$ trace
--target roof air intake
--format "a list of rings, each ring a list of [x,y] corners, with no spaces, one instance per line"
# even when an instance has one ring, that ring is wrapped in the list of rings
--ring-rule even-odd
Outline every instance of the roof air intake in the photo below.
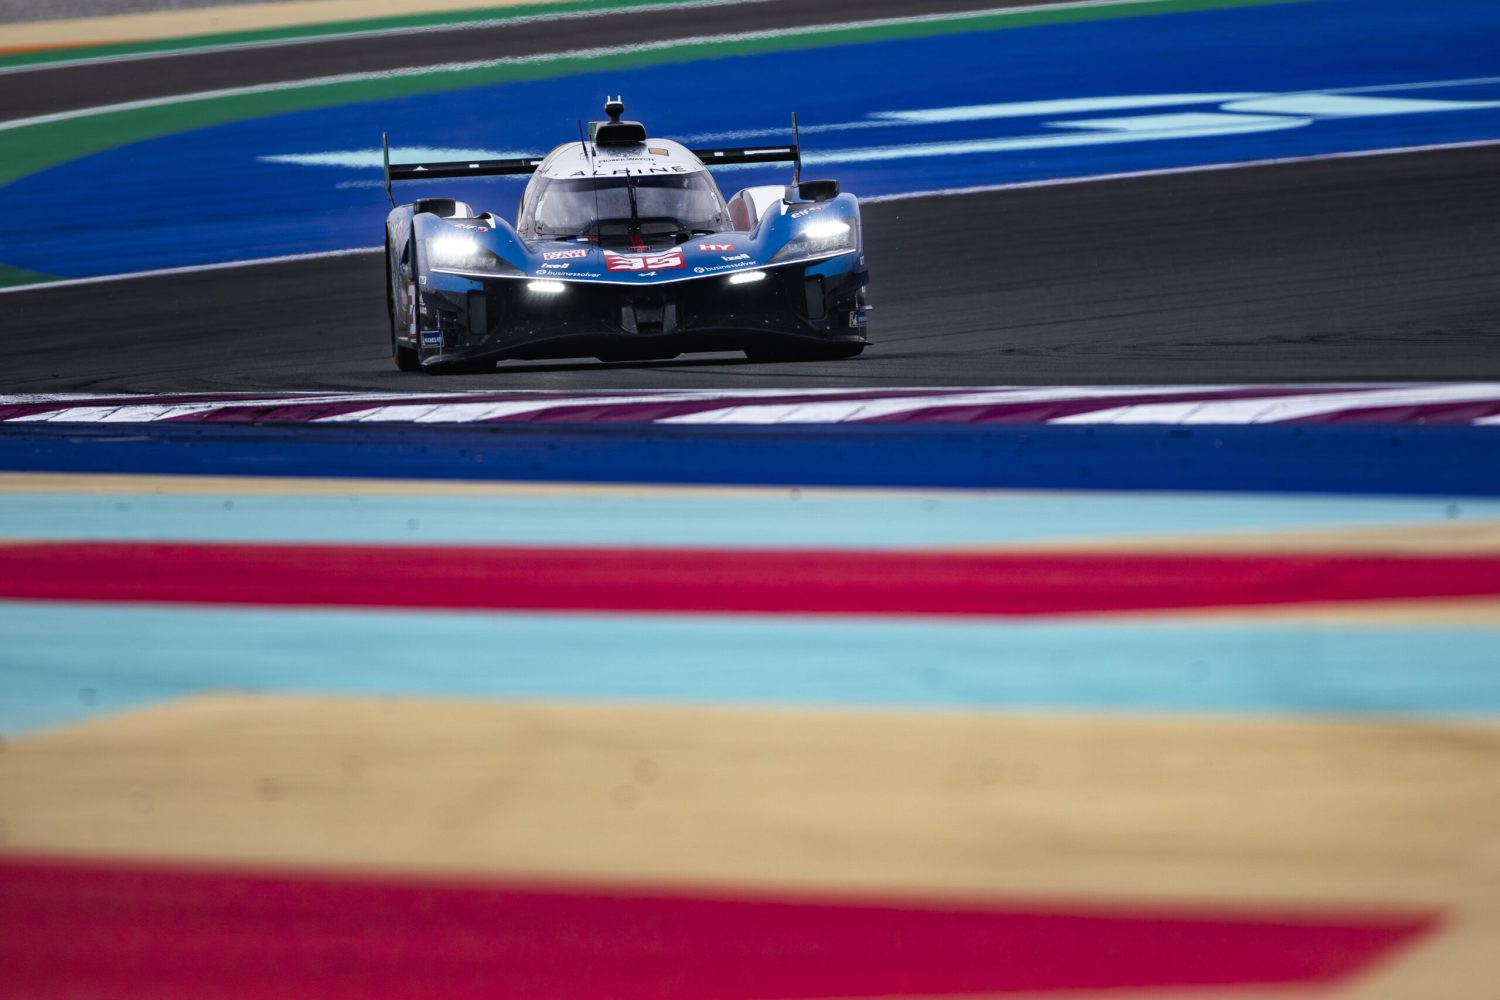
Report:
[[[623,97],[607,98],[604,110],[610,120],[593,124],[593,140],[597,146],[612,146],[642,144],[647,141],[647,134],[643,123],[632,121],[621,121],[620,117],[624,112]]]

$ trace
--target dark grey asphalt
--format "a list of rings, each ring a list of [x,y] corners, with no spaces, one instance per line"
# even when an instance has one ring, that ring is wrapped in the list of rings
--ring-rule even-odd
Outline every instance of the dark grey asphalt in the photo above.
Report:
[[[874,304],[871,350],[855,361],[811,364],[751,364],[728,356],[640,366],[594,363],[509,363],[491,376],[400,375],[388,364],[380,257],[373,255],[1,295],[0,387],[7,391],[279,389],[596,388],[1232,382],[1325,380],[1500,379],[1500,148],[1480,148],[1199,173],[868,205],[865,214]]]
[[[623,13],[361,38],[315,40],[303,43],[200,53],[181,53],[140,60],[53,67],[36,67],[0,75],[0,121],[97,105],[215,89],[433,64],[503,58],[600,45],[620,46],[675,38],[872,19],[1037,4],[1036,0],[765,0],[746,4]]]

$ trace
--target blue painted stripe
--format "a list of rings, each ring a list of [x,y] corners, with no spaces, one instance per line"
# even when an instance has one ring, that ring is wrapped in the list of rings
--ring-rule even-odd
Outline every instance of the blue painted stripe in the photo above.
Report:
[[[528,481],[978,488],[1106,489],[1468,496],[1500,496],[1500,433],[1484,427],[1292,425],[1171,427],[1153,426],[778,426],[444,427],[260,427],[159,425],[51,428],[0,426],[0,470],[428,478]]]
[[[1500,501],[1467,498],[1397,499],[1362,497],[1241,497],[1084,493],[971,495],[936,492],[907,496],[773,492],[751,497],[694,494],[458,496],[361,494],[356,481],[347,495],[99,493],[0,493],[0,536],[6,539],[263,542],[700,546],[714,547],[881,548],[938,547],[1387,525],[1424,525],[1500,518]]]
[[[378,695],[647,700],[896,707],[1170,712],[1492,716],[1500,711],[1500,628],[1368,628],[1172,622],[1002,622],[753,618],[220,609],[0,602],[0,733],[13,734],[200,692],[226,690]]]

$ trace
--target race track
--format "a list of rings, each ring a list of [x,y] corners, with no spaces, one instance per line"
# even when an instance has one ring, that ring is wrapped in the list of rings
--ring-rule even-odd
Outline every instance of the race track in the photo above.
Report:
[[[379,257],[373,253],[6,292],[4,387],[11,391],[153,391],[345,388],[599,388],[1121,383],[1500,378],[1500,260],[1493,251],[1500,210],[1500,146],[1464,147],[877,202],[866,205],[868,253],[874,275],[872,349],[856,362],[753,365],[736,355],[694,357],[656,364],[505,363],[499,374],[425,379],[399,375],[388,364]],[[125,99],[305,77],[318,55],[318,73],[377,70],[425,60],[581,45],[607,26],[623,39],[749,31],[795,23],[835,23],[857,14],[846,4],[798,6],[773,2],[594,20],[537,21],[509,29],[259,47],[228,60],[202,54],[14,72],[6,89],[5,117],[67,110],[108,93]],[[888,0],[860,8],[859,16],[889,17],[936,10],[932,5]],[[995,5],[954,2],[942,9]]]
[[[1483,148],[891,202],[867,207],[869,254],[875,270],[873,348],[857,361],[816,364],[751,364],[735,354],[642,365],[579,362],[507,362],[499,375],[417,378],[394,371],[385,352],[382,278],[378,253],[34,291],[4,297],[14,322],[34,334],[10,348],[5,383],[15,391],[176,391],[216,389],[599,388],[1121,383],[1500,378],[1500,271],[1490,219],[1500,217],[1500,148]],[[992,253],[953,254],[954,245],[994,247]]]

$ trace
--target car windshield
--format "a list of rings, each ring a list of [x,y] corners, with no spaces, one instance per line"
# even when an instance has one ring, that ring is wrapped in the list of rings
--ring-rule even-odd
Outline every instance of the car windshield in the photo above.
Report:
[[[728,211],[717,188],[705,170],[690,173],[557,179],[538,178],[521,227],[538,237],[562,238],[599,235],[601,230],[636,220],[649,221],[653,230],[669,222],[675,230],[704,233],[723,230]],[[634,186],[634,207],[632,211],[631,182]]]

